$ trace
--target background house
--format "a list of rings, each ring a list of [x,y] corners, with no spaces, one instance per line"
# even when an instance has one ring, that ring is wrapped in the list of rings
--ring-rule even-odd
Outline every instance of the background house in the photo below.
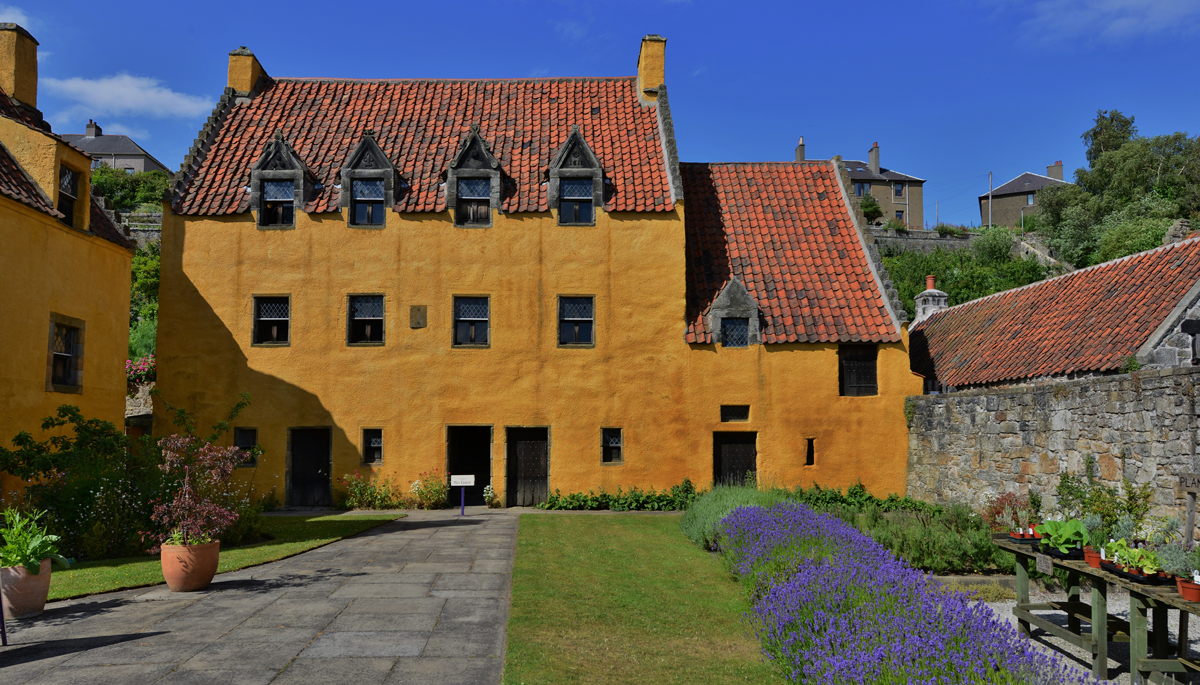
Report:
[[[1001,226],[1020,227],[1022,223],[1022,218],[1036,213],[1039,209],[1036,203],[1036,191],[1051,185],[1066,183],[1063,179],[1063,166],[1061,160],[1047,166],[1047,175],[1041,175],[1030,172],[1026,172],[994,189],[990,192],[991,204],[990,220],[993,225]],[[989,193],[979,195],[980,213],[980,224],[986,226],[989,222]]]
[[[128,136],[104,134],[99,124],[89,120],[84,134],[63,134],[62,138],[91,157],[95,164],[104,163],[113,168],[125,169],[131,172],[158,171],[171,174],[170,170],[142,148]]]
[[[891,220],[899,221],[907,227],[924,229],[923,206],[923,179],[880,167],[880,147],[876,141],[869,151],[868,161],[844,159],[844,164],[849,176],[854,194],[860,198],[869,193],[878,202],[884,214],[873,223],[882,225]],[[796,161],[803,161],[805,157],[803,137],[796,149]]]

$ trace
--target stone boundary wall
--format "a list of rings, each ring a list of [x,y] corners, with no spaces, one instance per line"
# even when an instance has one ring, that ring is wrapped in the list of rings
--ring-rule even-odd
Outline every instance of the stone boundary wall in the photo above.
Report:
[[[936,503],[963,502],[978,510],[999,493],[1039,491],[1048,510],[1056,506],[1055,488],[1063,471],[1082,473],[1085,455],[1095,455],[1100,479],[1108,485],[1120,485],[1123,475],[1136,484],[1154,483],[1153,514],[1168,515],[1186,504],[1186,495],[1177,490],[1175,473],[1200,471],[1196,453],[1196,398],[1200,367],[1176,367],[1010,388],[984,389],[907,398],[905,415],[909,417],[908,496]]]
[[[970,247],[978,234],[969,234],[964,238],[949,236],[943,236],[934,231],[929,231],[918,229],[911,230],[907,234],[879,228],[870,228],[876,243],[883,252],[895,251],[932,253],[939,247],[948,250],[964,249]]]

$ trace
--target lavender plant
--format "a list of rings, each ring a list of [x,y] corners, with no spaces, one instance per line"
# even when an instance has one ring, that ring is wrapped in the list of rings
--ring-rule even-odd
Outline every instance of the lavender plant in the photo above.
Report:
[[[1093,683],[1097,681],[1051,656],[1041,653],[984,604],[972,602],[962,593],[948,591],[845,522],[817,514],[803,505],[785,503],[767,507],[741,507],[722,521],[719,546],[733,572],[739,576],[753,604],[748,617],[762,641],[764,651],[791,682],[852,683]]]

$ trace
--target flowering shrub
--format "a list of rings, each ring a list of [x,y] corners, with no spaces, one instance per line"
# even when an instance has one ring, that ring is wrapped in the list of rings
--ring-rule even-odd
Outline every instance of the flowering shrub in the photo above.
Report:
[[[135,360],[127,360],[125,365],[128,383],[132,385],[141,385],[156,381],[156,364],[154,355],[151,354]]]
[[[419,474],[419,479],[413,481],[410,487],[410,493],[413,500],[412,504],[415,508],[428,509],[437,509],[446,507],[449,488],[447,480],[437,469]]]
[[[752,602],[751,620],[767,654],[791,682],[850,683],[924,683],[949,685],[963,683],[1092,683],[1096,681],[1035,648],[982,603],[973,603],[962,593],[946,591],[938,582],[903,562],[855,528],[838,519],[818,514],[805,506],[787,503],[766,507],[744,507],[734,510],[722,523],[719,545],[730,567],[739,576]]]
[[[993,532],[1006,532],[1011,531],[1019,527],[1019,518],[1023,516],[1025,521],[1039,522],[1041,504],[1040,497],[1035,493],[1031,493],[1033,497],[1029,495],[1018,495],[1014,493],[1003,493],[988,502],[982,513],[983,519]]]
[[[404,504],[402,495],[395,490],[390,482],[384,478],[379,478],[372,480],[370,476],[362,477],[356,469],[355,474],[346,476],[338,480],[345,486],[345,492],[341,493],[345,500],[341,503],[344,508],[351,509],[368,509],[377,510],[402,508]]]
[[[154,553],[161,544],[204,544],[216,539],[238,519],[238,513],[225,505],[227,486],[235,467],[245,459],[240,449],[234,446],[217,446],[206,440],[176,434],[158,441],[163,457],[162,471],[170,477],[178,479],[179,487],[170,501],[156,500],[152,520],[162,526],[165,532],[145,534],[160,544],[149,551]]]
[[[485,503],[489,508],[499,508],[501,504],[491,484],[489,484],[484,487],[483,496]]]

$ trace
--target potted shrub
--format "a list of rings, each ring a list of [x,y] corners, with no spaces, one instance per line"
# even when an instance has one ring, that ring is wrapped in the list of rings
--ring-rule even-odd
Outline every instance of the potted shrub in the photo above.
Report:
[[[1082,548],[1084,543],[1088,541],[1087,531],[1082,521],[1075,519],[1067,521],[1046,521],[1040,524],[1035,528],[1035,532],[1040,533],[1042,547],[1053,556],[1078,559],[1083,557]]]
[[[0,582],[2,586],[3,618],[8,619],[19,619],[33,617],[42,614],[48,598],[51,575],[51,561],[56,562],[65,569],[69,567],[68,561],[59,554],[57,547],[58,536],[47,534],[46,529],[38,524],[41,512],[27,516],[9,508],[4,513],[5,526],[0,531],[4,543],[0,550]]]
[[[1083,524],[1087,531],[1087,542],[1084,548],[1084,559],[1091,568],[1100,568],[1101,556],[1100,550],[1103,548],[1108,537],[1108,532],[1104,526],[1102,517],[1095,514],[1089,514],[1083,518]]]
[[[219,536],[239,518],[236,512],[222,505],[225,487],[232,475],[234,468],[246,458],[238,447],[223,447],[189,436],[172,435],[159,441],[164,462],[160,468],[170,476],[178,478],[176,492],[169,502],[156,501],[152,518],[165,532],[152,536],[160,544],[149,551],[159,553],[164,579],[173,592],[198,591],[209,586],[216,572],[219,559]]]
[[[1168,543],[1157,550],[1162,563],[1163,571],[1175,576],[1177,591],[1187,601],[1196,602],[1200,601],[1200,571],[1200,548],[1187,549],[1181,541]]]

